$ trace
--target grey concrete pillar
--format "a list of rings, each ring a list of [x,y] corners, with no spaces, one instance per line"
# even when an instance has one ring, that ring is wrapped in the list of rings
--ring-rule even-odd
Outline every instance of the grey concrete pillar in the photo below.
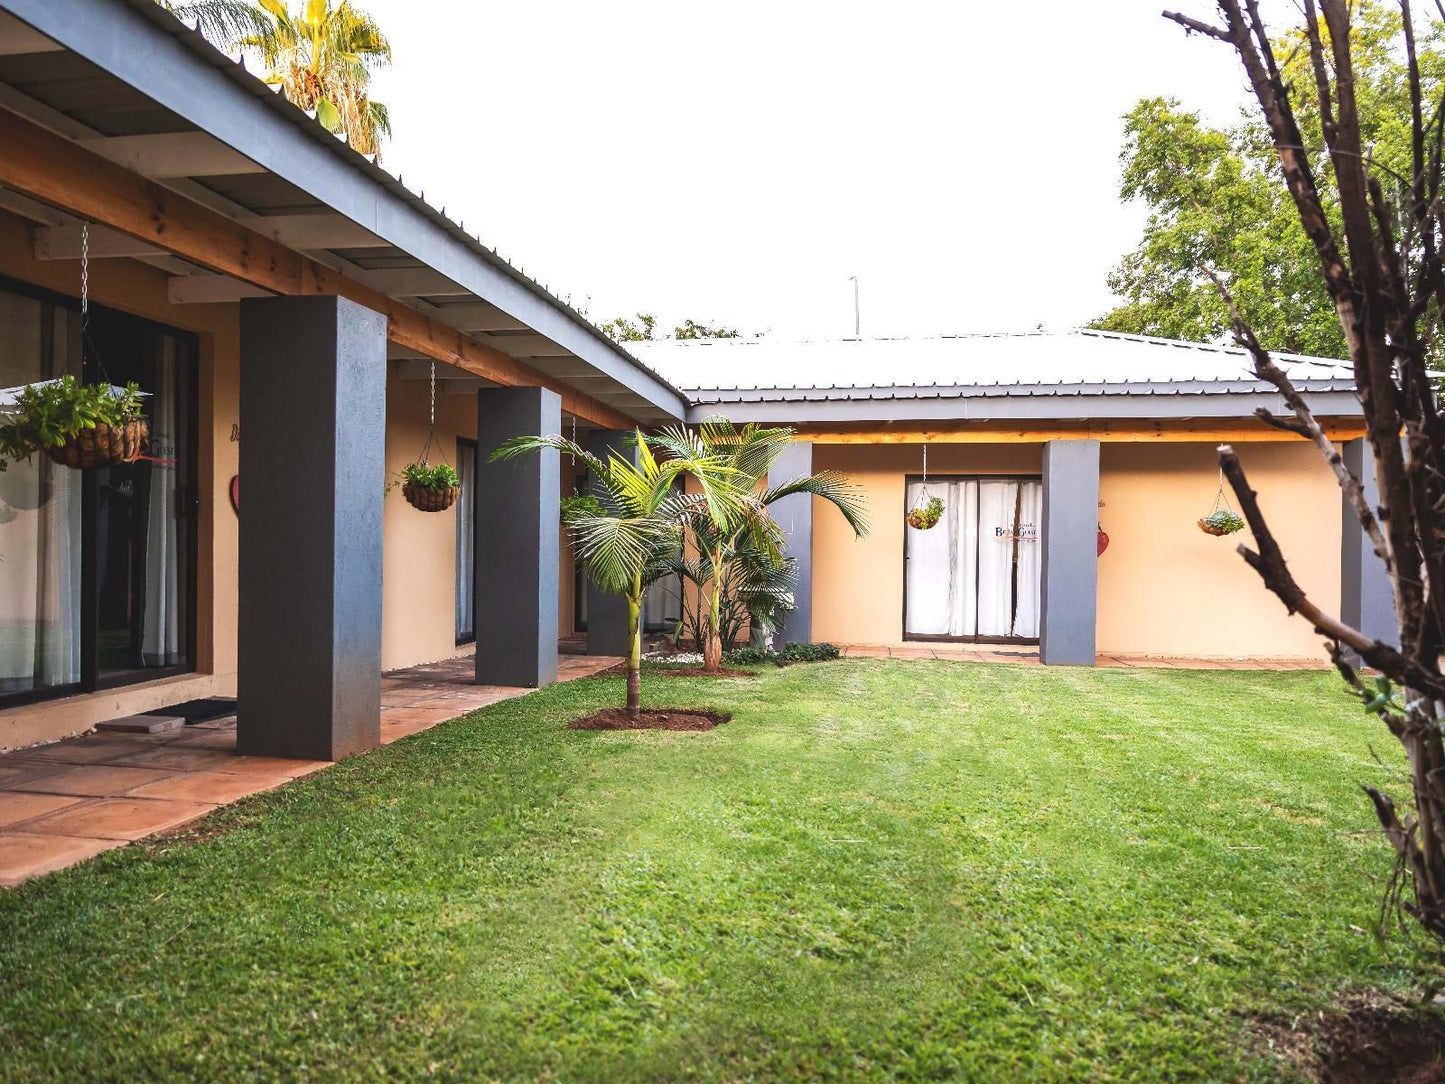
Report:
[[[386,318],[381,314],[338,297],[275,297],[241,302],[240,473],[246,493],[239,521],[238,706],[237,749],[242,754],[332,760],[379,745],[386,356]]]
[[[505,441],[516,436],[558,434],[561,430],[561,399],[556,393],[540,387],[486,388],[478,392],[478,461],[475,509],[475,574],[476,683],[490,685],[539,687],[553,682],[557,675],[560,458],[554,449],[499,462],[488,462],[490,455]]]
[[[809,643],[813,641],[812,618],[812,584],[813,496],[809,494],[796,494],[779,499],[771,506],[770,513],[785,535],[787,555],[795,559],[796,584],[794,591],[794,609],[784,616],[778,635],[779,647],[789,643]],[[769,485],[773,486],[813,473],[813,443],[795,440],[778,458],[769,474]]]
[[[1041,528],[1042,564],[1040,657],[1044,664],[1094,666],[1097,593],[1097,538],[1100,446],[1097,440],[1055,440],[1043,444],[1043,507]]]
[[[619,594],[602,591],[584,574],[587,610],[586,648],[589,655],[623,656],[629,652],[627,606],[625,598]],[[630,430],[595,430],[588,434],[588,450],[605,462],[614,455],[633,462],[637,461],[636,434]]]
[[[1341,581],[1341,620],[1376,639],[1398,648],[1398,626],[1394,607],[1393,586],[1383,563],[1375,553],[1352,508],[1342,494]],[[1367,503],[1373,510],[1379,506],[1378,485],[1373,455],[1367,439],[1358,438],[1345,443],[1341,450],[1345,464],[1362,484]]]

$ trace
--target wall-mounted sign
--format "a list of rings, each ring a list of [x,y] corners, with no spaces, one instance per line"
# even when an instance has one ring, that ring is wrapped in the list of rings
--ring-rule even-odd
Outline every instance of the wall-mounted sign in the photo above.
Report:
[[[233,475],[229,484],[229,492],[230,502],[234,511],[239,516],[239,475]]]

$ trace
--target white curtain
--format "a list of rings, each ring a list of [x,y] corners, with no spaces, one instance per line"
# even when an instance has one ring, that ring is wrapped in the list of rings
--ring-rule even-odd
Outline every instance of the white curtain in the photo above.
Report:
[[[1037,637],[1039,588],[1038,520],[1041,509],[1041,483],[1036,480],[949,479],[927,482],[927,494],[944,500],[944,513],[934,528],[922,531],[906,526],[906,635],[956,637]],[[908,509],[924,500],[924,483],[914,481],[906,489]]]
[[[457,468],[461,481],[458,499],[455,506],[456,526],[456,573],[455,606],[456,638],[459,643],[475,638],[474,601],[474,551],[475,539],[474,514],[476,495],[476,446],[469,442],[459,442],[457,452]]]
[[[80,539],[81,505],[80,473],[55,465],[40,454],[27,463],[16,463],[0,475],[0,694],[69,685],[80,682]],[[79,371],[80,347],[78,312],[0,291],[0,387],[11,387]]]
[[[176,339],[169,335],[157,335],[146,344],[152,355],[154,378],[147,402],[150,429],[149,460],[142,460],[140,468],[147,472],[148,499],[145,514],[144,610],[141,616],[143,664],[148,667],[174,666],[183,661],[181,569],[182,541],[179,501],[178,457],[182,454],[181,430],[183,383],[178,363]]]

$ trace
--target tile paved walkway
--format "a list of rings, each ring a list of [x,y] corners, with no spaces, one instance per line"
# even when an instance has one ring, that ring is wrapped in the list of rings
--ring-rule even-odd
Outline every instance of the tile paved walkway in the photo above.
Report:
[[[189,823],[225,803],[278,786],[328,766],[327,762],[236,755],[235,716],[155,734],[97,733],[0,755],[0,886],[13,886],[31,877],[61,869],[124,843]],[[381,737],[383,745],[498,701],[526,694],[529,689],[472,685],[473,658],[466,656],[383,675]],[[559,658],[559,681],[586,676],[620,663],[620,658],[564,655]]]

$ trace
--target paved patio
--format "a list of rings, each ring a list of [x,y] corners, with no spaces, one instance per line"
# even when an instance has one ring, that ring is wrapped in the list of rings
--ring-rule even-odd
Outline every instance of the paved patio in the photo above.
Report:
[[[856,644],[840,646],[841,655],[848,657],[926,659],[1040,665],[1038,649],[1032,645],[984,644],[969,646],[951,643],[932,644],[917,642],[901,646]],[[1111,667],[1174,669],[1293,670],[1329,669],[1332,664],[1325,657],[1273,658],[1206,658],[1172,657],[1120,654],[1097,654],[1096,666]]]
[[[29,878],[58,870],[125,843],[187,824],[223,804],[276,787],[330,765],[326,762],[236,755],[236,718],[232,716],[156,734],[91,733],[77,738],[0,755],[0,886],[11,887]],[[529,693],[531,689],[472,685],[473,659],[463,657],[389,673],[382,680],[381,740],[383,745],[487,705]],[[618,664],[621,658],[564,655],[559,658],[559,681],[583,677]]]

